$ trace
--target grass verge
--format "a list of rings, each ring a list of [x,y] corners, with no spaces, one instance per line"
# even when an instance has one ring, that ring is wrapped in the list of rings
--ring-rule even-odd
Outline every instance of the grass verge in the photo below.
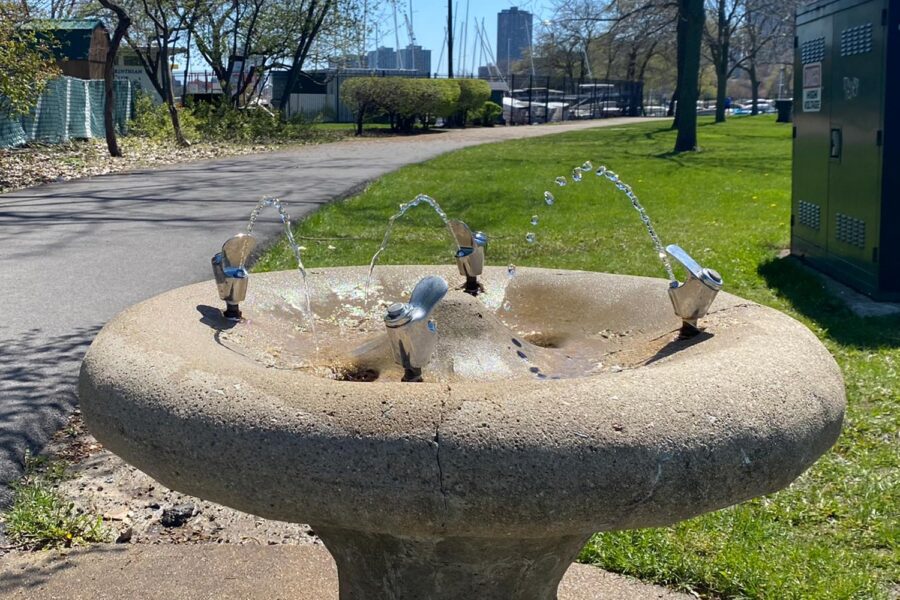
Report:
[[[843,434],[836,447],[786,490],[666,528],[597,534],[585,548],[580,560],[709,597],[788,599],[878,599],[897,594],[900,577],[900,465],[897,424],[900,413],[900,318],[857,318],[827,294],[820,283],[792,260],[777,257],[789,242],[791,129],[766,116],[733,120],[720,126],[701,119],[701,152],[672,156],[673,134],[665,124],[655,123],[579,132],[470,148],[405,168],[377,181],[358,197],[327,206],[297,226],[308,267],[367,263],[381,241],[387,219],[399,205],[424,192],[437,199],[448,214],[490,234],[489,262],[663,276],[648,237],[628,201],[608,183],[589,175],[580,183],[556,187],[552,181],[588,159],[617,171],[644,202],[664,243],[677,242],[701,262],[722,272],[728,291],[784,311],[809,326],[835,355],[847,384],[848,410]],[[417,208],[398,224],[381,263],[445,263],[451,260],[450,242],[437,216],[426,208]],[[257,270],[291,268],[291,255],[281,243],[258,262]],[[552,207],[543,202],[545,189],[556,197]],[[535,243],[525,243],[527,232],[535,233]]]
[[[18,548],[27,549],[61,548],[100,542],[109,541],[109,534],[103,524],[101,517],[81,512],[56,489],[56,485],[66,477],[66,463],[62,461],[51,461],[44,457],[34,457],[26,456],[26,475],[15,487],[15,500],[10,510],[2,517],[9,540]]]

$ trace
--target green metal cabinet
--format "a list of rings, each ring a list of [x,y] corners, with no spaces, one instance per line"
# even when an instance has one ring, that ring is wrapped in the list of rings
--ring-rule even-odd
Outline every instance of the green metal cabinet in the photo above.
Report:
[[[900,0],[821,0],[798,9],[795,45],[795,91],[792,205],[792,251],[826,273],[880,300],[900,299],[900,187],[898,183],[900,135]]]

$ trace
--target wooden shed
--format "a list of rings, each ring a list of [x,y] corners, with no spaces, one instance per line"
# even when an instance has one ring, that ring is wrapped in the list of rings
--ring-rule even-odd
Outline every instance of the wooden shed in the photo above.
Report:
[[[102,21],[98,19],[46,19],[38,22],[41,34],[52,40],[53,51],[63,75],[84,79],[102,79],[107,54],[109,47],[109,33]]]

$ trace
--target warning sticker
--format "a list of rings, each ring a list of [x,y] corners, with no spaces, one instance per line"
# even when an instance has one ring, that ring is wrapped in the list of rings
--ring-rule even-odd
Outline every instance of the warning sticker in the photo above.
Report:
[[[822,86],[822,63],[819,62],[808,64],[803,66],[803,88],[818,88]]]
[[[822,90],[821,86],[816,88],[803,89],[802,108],[803,112],[820,112],[822,104]]]

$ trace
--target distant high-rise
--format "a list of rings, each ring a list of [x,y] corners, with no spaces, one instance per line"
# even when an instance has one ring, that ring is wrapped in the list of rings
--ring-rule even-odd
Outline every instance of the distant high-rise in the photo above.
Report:
[[[397,54],[393,47],[378,47],[375,51],[368,51],[367,62],[368,69],[397,69]]]
[[[533,14],[529,12],[521,10],[514,6],[509,9],[504,9],[498,13],[497,38],[497,60],[499,68],[504,72],[509,71],[509,62],[522,59],[525,51],[530,50],[532,43]]]
[[[425,49],[422,46],[409,44],[405,49],[401,50],[402,65],[404,69],[413,70],[420,76],[429,76],[431,69],[431,50]]]
[[[392,47],[380,47],[373,51],[369,51],[367,56],[366,67],[370,69],[383,70],[393,70],[398,69],[411,70],[422,76],[428,76],[431,69],[431,50],[425,49],[418,45],[409,45],[398,52]],[[398,65],[398,58],[402,63]]]

